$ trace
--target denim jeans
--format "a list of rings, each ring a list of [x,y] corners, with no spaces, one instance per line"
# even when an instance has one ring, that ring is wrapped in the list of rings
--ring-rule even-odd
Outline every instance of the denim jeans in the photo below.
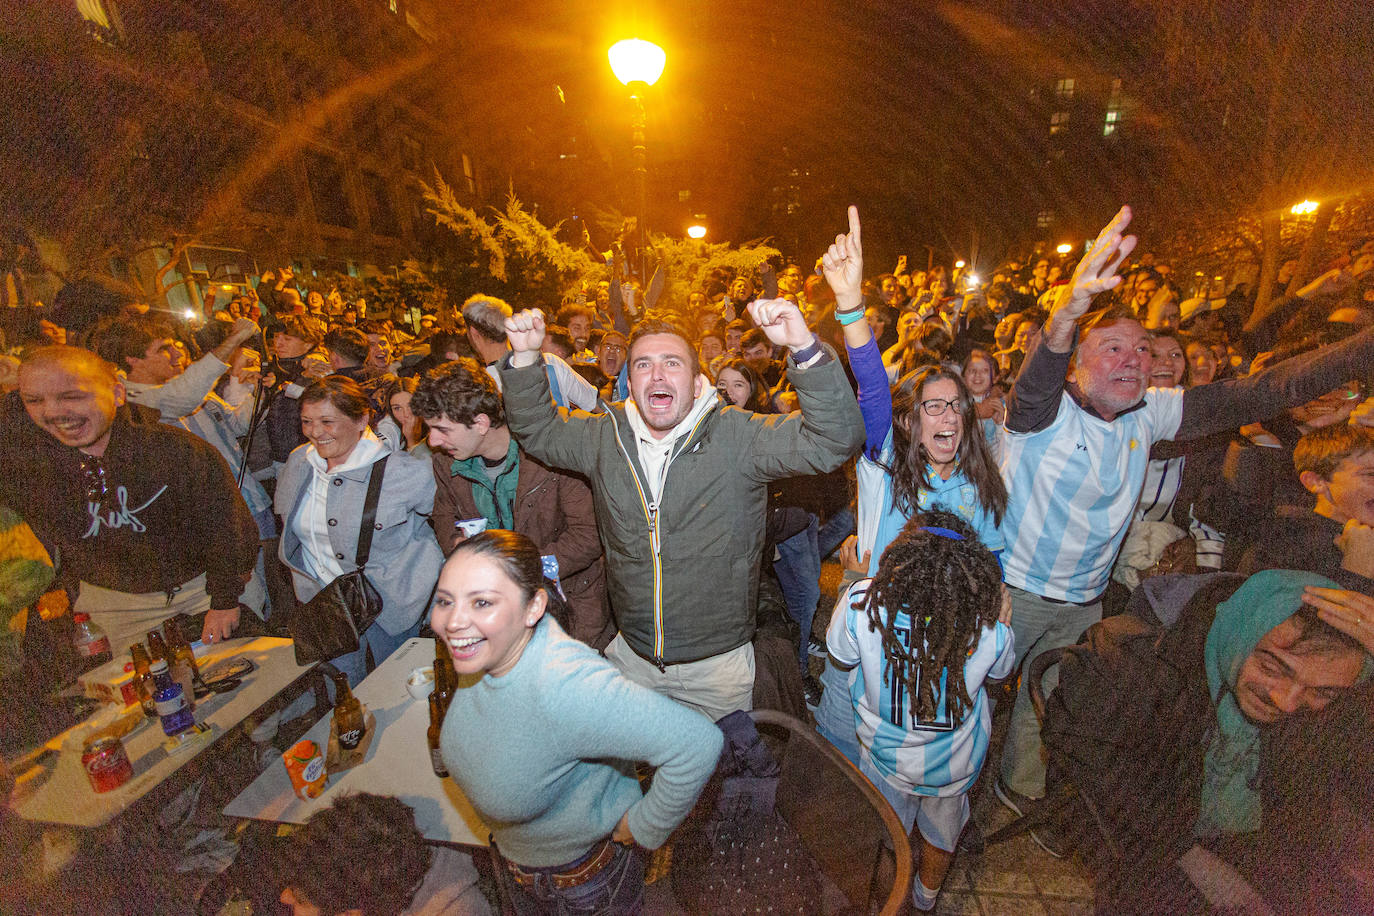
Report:
[[[808,527],[792,537],[776,544],[779,556],[773,567],[783,592],[789,616],[800,628],[799,661],[802,675],[807,675],[808,642],[812,634],[812,625],[820,594],[821,563],[855,528],[855,517],[847,508],[834,514],[822,526],[813,514]]]
[[[510,892],[512,906],[517,916],[573,916],[577,914],[604,914],[608,916],[638,916],[642,911],[645,868],[644,860],[634,847],[617,844],[614,860],[585,884],[569,888],[556,888],[548,875],[537,874],[533,887],[520,884],[508,873],[499,877]],[[546,871],[561,872],[575,867],[575,862]]]
[[[418,635],[420,623],[418,619],[415,624],[397,634],[389,634],[377,623],[372,624],[361,636],[359,649],[330,660],[330,664],[345,674],[351,687],[355,687],[369,673],[366,667],[366,650],[371,647],[374,664],[379,665],[392,654],[407,640]],[[326,682],[332,702],[333,696],[333,680]]]
[[[819,580],[821,571],[821,559],[818,540],[819,524],[815,515],[811,515],[807,528],[777,544],[778,557],[773,566],[783,593],[789,617],[798,625],[800,631],[799,648],[799,662],[802,675],[806,673],[809,641],[813,619],[820,596]]]

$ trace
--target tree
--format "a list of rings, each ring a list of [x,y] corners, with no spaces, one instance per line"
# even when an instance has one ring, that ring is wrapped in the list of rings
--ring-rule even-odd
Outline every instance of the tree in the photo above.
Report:
[[[1284,215],[1293,203],[1310,198],[1321,202],[1294,281],[1301,284],[1314,265],[1335,209],[1374,172],[1374,124],[1368,90],[1374,69],[1368,50],[1374,40],[1374,24],[1361,4],[1282,0],[1219,0],[1206,4],[1179,4],[1163,0],[1147,0],[1156,20],[1160,60],[1141,77],[1150,117],[1174,150],[1168,181],[1177,229],[1190,222],[1220,221],[1247,227],[1235,236],[1241,247],[1253,246],[1261,269],[1252,321],[1266,314],[1284,245]]]

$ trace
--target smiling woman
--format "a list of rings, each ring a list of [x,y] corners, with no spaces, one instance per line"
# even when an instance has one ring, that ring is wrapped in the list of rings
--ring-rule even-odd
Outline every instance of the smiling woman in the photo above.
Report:
[[[504,879],[520,913],[638,912],[643,893],[644,864],[637,847],[658,848],[685,817],[714,768],[724,741],[721,731],[701,714],[625,679],[603,656],[567,635],[551,616],[539,550],[523,535],[494,528],[466,539],[455,548],[440,576],[429,620],[438,638],[445,641],[461,678],[443,722],[440,746],[447,768],[492,831]],[[651,787],[644,795],[630,765],[641,760],[656,768]]]
[[[416,631],[443,558],[427,521],[433,506],[435,483],[429,463],[403,451],[391,452],[368,426],[371,407],[357,384],[341,376],[330,376],[312,383],[300,397],[301,426],[308,443],[292,452],[280,476],[276,496],[276,508],[285,523],[280,545],[280,558],[292,570],[297,599],[304,605],[336,577],[355,569],[360,528],[364,521],[366,496],[372,474],[381,471],[384,479],[377,501],[371,547],[364,569],[384,601],[380,617],[362,634],[359,649],[330,660],[356,684],[366,673],[365,660],[369,649],[377,665]]]

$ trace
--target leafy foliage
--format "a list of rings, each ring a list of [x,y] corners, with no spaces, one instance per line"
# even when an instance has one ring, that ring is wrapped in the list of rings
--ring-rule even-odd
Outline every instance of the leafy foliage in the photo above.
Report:
[[[532,307],[555,309],[580,291],[590,291],[591,285],[609,278],[609,268],[578,239],[574,244],[559,239],[564,221],[547,226],[510,191],[504,210],[492,208],[490,221],[458,200],[450,186],[436,168],[434,186],[422,185],[423,196],[437,224],[450,230],[454,244],[449,254],[428,265],[428,275],[436,287],[447,291],[450,301],[457,303],[478,291],[500,296],[515,308]],[[701,288],[714,270],[723,269],[731,274],[752,274],[764,261],[779,254],[775,248],[755,241],[738,247],[655,235],[650,244],[667,273],[659,306],[676,311],[685,309],[689,292]]]

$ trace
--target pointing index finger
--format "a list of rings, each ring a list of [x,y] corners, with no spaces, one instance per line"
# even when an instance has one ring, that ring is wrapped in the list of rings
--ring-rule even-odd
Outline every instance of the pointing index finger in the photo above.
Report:
[[[856,206],[850,205],[848,208],[848,218],[850,229],[850,234],[854,244],[857,247],[861,247],[861,229],[858,211]]]

